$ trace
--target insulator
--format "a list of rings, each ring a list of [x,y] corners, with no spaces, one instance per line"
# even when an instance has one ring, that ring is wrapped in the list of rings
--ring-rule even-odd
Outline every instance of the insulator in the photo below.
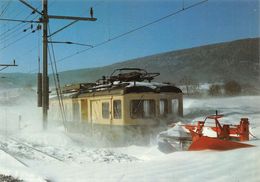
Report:
[[[37,26],[37,30],[41,30],[41,25],[39,23]]]

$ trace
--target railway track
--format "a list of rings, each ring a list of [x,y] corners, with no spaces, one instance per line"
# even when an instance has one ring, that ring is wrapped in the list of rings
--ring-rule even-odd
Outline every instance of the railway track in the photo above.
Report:
[[[20,159],[13,155],[8,151],[1,146],[0,145],[0,150],[1,150],[9,156],[11,157],[17,161],[21,164],[26,167],[28,167],[28,164],[27,164]]]
[[[1,150],[6,154],[17,161],[24,166],[24,167],[29,168],[29,165],[17,157],[13,155],[13,154],[1,147],[0,146],[0,150]],[[53,182],[51,180],[47,179],[42,179],[45,180],[47,182]],[[9,178],[8,182],[10,179],[10,177],[13,178],[11,177],[13,176],[8,176]],[[14,181],[20,181],[20,178],[19,180],[17,179]],[[1,176],[1,172],[0,174]],[[21,181],[23,181],[22,179]]]
[[[45,159],[46,157],[52,160],[64,163],[64,160],[57,157],[39,149],[34,147],[30,145],[13,138],[4,136],[5,143],[2,141],[0,141],[0,149],[9,155],[10,155],[25,166],[27,167],[29,166],[22,158],[24,157],[17,157],[17,156],[21,155],[25,157],[26,156],[33,153],[34,156],[39,156],[40,154],[43,158],[40,159]],[[15,145],[19,148],[17,149],[25,148],[27,149],[26,152],[22,152],[21,150],[17,151],[12,151],[12,149],[8,148],[9,143],[10,144]]]
[[[17,140],[9,137],[10,140],[15,142],[20,145],[22,145],[30,149],[32,149],[32,150],[42,154],[43,155],[48,156],[48,157],[61,162],[65,162],[63,160],[55,156],[43,151],[32,146]]]
[[[23,142],[17,140],[13,138],[4,136],[4,139],[6,143],[2,142],[0,137],[0,150],[2,151],[22,165],[27,168],[34,167],[28,162],[26,162],[26,159],[22,159],[24,158],[18,156],[17,153],[18,152],[13,151],[9,148],[7,142],[8,144],[11,141],[15,143],[11,143],[19,146],[27,147],[25,148],[29,149],[35,153],[39,153],[33,155],[39,155],[39,154],[44,156],[44,158],[46,157],[50,158],[55,161],[57,161],[64,164],[64,161],[61,159],[53,155],[49,154],[48,153],[27,144]],[[53,181],[45,178],[44,180],[47,182],[51,182]],[[28,155],[28,153],[26,154],[25,152],[24,156]]]

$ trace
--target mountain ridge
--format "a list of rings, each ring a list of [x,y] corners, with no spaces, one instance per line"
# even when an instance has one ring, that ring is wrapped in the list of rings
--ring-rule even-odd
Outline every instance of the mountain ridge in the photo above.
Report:
[[[242,39],[228,42],[224,42],[196,47],[193,47],[188,49],[176,50],[138,58],[132,59],[102,67],[77,69],[78,70],[70,70],[59,73],[62,85],[71,83],[92,82],[102,77],[103,75],[107,76],[111,74],[114,69],[125,67],[136,67],[145,69],[149,72],[161,72],[160,76],[156,78],[156,81],[169,82],[177,84],[184,78],[188,77],[193,79],[200,83],[206,83],[225,82],[231,80],[235,80],[241,83],[256,84],[260,84],[259,54],[260,46],[260,38],[249,38],[247,39]],[[0,76],[8,78],[5,82],[1,81],[0,87],[4,82],[15,85],[36,85],[36,74],[14,73],[5,73]],[[50,74],[50,81],[52,85],[52,79]]]

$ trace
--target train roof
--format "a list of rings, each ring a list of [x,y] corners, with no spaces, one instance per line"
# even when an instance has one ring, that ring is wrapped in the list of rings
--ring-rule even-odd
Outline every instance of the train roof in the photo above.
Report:
[[[113,95],[117,94],[122,95],[133,93],[148,93],[146,92],[155,93],[182,93],[181,89],[173,85],[165,83],[149,82],[151,83],[145,82],[115,82],[112,84],[104,84],[92,86],[86,88],[84,83],[78,84],[74,84],[74,88],[72,85],[69,86],[70,90],[66,89],[63,90],[63,97],[68,97],[75,98],[88,96],[99,95]],[[51,98],[56,97],[54,94]]]
[[[118,94],[122,95],[132,93],[142,93],[146,92],[159,93],[182,93],[181,89],[169,83],[165,83],[151,82],[154,78],[160,74],[158,73],[149,73],[145,70],[136,68],[123,68],[121,69],[117,69],[108,77],[104,77],[100,79],[94,83],[82,83],[66,85],[66,86],[62,88],[63,97],[68,97],[75,98],[88,96],[99,95],[113,95]],[[119,72],[118,75],[114,73]],[[51,98],[55,97],[54,94]],[[147,80],[147,82],[144,81]]]

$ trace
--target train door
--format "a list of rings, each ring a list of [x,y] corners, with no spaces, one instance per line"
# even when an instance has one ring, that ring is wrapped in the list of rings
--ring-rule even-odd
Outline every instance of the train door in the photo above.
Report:
[[[82,122],[87,121],[88,117],[88,112],[87,108],[88,110],[87,105],[88,104],[87,99],[82,99],[81,102],[81,121],[84,121]]]
[[[80,107],[79,109],[79,104],[78,100],[76,100],[72,102],[73,116],[73,121],[79,122],[80,120],[80,109],[79,111]]]
[[[99,106],[100,100],[94,100],[90,101],[90,115],[91,123],[98,123],[96,122],[100,121],[101,117],[100,119],[100,111]]]

